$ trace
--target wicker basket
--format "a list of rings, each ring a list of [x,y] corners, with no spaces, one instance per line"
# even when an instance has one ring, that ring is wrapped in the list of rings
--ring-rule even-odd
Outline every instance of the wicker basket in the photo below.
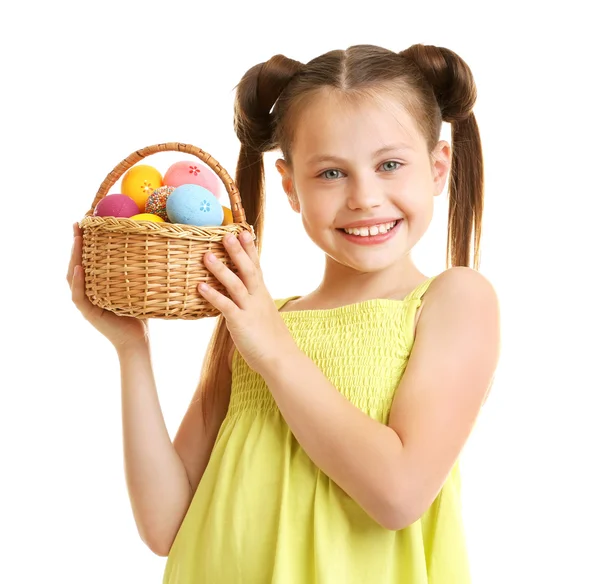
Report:
[[[236,271],[222,243],[224,236],[229,233],[238,234],[247,230],[254,236],[253,228],[247,223],[239,192],[231,177],[212,156],[195,146],[178,143],[165,143],[147,147],[132,154],[117,165],[107,176],[100,187],[90,209],[80,223],[83,233],[83,249],[82,262],[85,273],[86,294],[93,304],[120,315],[139,318],[178,319],[197,319],[219,314],[198,292],[197,287],[202,280],[225,294],[225,289],[203,264],[203,254],[211,251],[232,270]],[[175,151],[194,155],[211,168],[219,177],[228,192],[234,224],[223,226],[207,227],[93,216],[94,208],[125,172],[147,156],[166,151]]]

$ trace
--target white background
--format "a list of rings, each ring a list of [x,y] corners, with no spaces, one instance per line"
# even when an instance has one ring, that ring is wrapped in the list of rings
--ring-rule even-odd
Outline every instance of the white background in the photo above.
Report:
[[[486,198],[482,271],[495,285],[502,305],[503,351],[494,390],[463,456],[464,509],[475,584],[600,582],[595,558],[599,547],[598,412],[598,299],[594,285],[598,263],[598,90],[598,27],[582,1],[551,8],[549,3],[379,2],[340,3],[327,1],[222,3],[182,2],[103,1],[95,4],[59,1],[4,4],[0,16],[1,98],[1,323],[0,473],[0,581],[8,583],[160,583],[164,562],[142,545],[133,522],[124,481],[121,444],[119,374],[113,348],[81,318],[70,301],[65,275],[71,246],[71,223],[84,217],[104,176],[122,159],[138,148],[165,141],[191,142],[211,152],[233,174],[238,147],[232,126],[233,88],[247,69],[279,52],[303,62],[327,50],[362,43],[378,44],[399,51],[415,43],[443,45],[459,53],[472,68],[480,95],[475,110],[482,135],[486,167]],[[287,206],[273,166],[275,156],[268,156],[268,211],[263,267],[273,297],[306,293],[319,282],[322,259]],[[150,323],[156,376],[167,425],[174,434],[194,389],[213,321]],[[443,270],[446,202],[440,198],[433,227],[414,255],[425,272],[432,274]],[[147,161],[164,170],[174,159],[164,154]]]

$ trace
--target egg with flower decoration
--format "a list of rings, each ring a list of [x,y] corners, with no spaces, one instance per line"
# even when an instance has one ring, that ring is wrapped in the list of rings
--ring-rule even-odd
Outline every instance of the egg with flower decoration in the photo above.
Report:
[[[173,223],[177,223],[198,226],[218,226],[222,224],[224,217],[224,213],[223,208],[215,196],[207,189],[201,186],[194,184],[185,184],[176,188],[169,196],[166,203],[166,209],[169,220]]]
[[[163,178],[160,172],[151,165],[137,165],[129,169],[122,178],[121,187],[121,192],[133,199],[136,203],[140,212],[145,212],[145,206],[148,199],[152,193],[163,185]]]
[[[187,160],[183,160],[175,163],[170,166],[165,173],[163,179],[163,184],[167,186],[178,187],[187,184],[194,184],[203,187],[208,190],[218,199],[220,198],[221,186],[221,181],[213,170],[199,161]]]

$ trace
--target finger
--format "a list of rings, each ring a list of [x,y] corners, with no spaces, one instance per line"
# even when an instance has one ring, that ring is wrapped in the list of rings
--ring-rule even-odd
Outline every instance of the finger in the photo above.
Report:
[[[228,320],[235,317],[239,311],[238,306],[231,300],[207,284],[201,282],[198,286],[199,293],[219,311]]]
[[[87,317],[88,305],[88,300],[85,294],[85,281],[83,269],[80,265],[75,265],[71,283],[71,287],[72,301],[81,312]]]
[[[74,242],[73,242],[68,268],[66,276],[67,283],[71,286],[73,277],[75,261],[74,263]]]
[[[73,224],[73,240],[70,257],[67,273],[66,277],[67,283],[71,286],[73,274],[74,264],[74,252],[75,224]]]
[[[83,268],[79,265],[75,265],[71,286],[72,292],[72,299],[77,308],[81,310],[87,305],[88,301],[85,291],[85,280]]]
[[[258,252],[254,240],[251,233],[245,231],[240,234],[239,239],[243,248],[246,252],[249,257],[256,267],[260,269],[260,260]]]
[[[223,285],[227,290],[230,297],[237,306],[243,307],[245,299],[248,295],[248,291],[245,285],[239,277],[234,273],[220,260],[213,253],[208,253],[204,255],[204,262],[206,266],[210,271]]]
[[[224,244],[227,251],[233,262],[236,266],[238,270],[238,275],[241,280],[250,294],[254,293],[258,287],[261,279],[259,270],[256,265],[247,252],[238,238],[230,234],[224,238]]]
[[[81,267],[76,265],[73,270],[71,281],[71,286],[72,300],[77,307],[80,308],[85,296],[84,290],[83,275],[83,271]]]
[[[71,287],[72,293],[72,301],[86,320],[93,322],[103,311],[103,309],[91,303],[85,292],[85,278],[84,271],[81,265],[76,265],[74,271]]]
[[[81,265],[82,261],[82,240],[81,231],[78,227],[74,226],[74,238],[72,247],[71,252],[71,256],[68,268],[67,275],[67,280],[70,287],[73,279],[74,269],[76,265]]]

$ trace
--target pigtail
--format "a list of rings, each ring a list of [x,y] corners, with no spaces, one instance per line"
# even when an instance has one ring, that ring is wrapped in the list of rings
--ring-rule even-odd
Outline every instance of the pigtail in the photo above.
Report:
[[[452,156],[450,176],[448,186],[449,203],[447,249],[446,262],[448,266],[471,266],[478,270],[480,262],[480,248],[484,195],[484,173],[482,148],[479,130],[473,111],[477,93],[472,73],[467,64],[455,53],[449,49],[426,45],[414,45],[400,53],[415,62],[423,75],[432,87],[441,111],[442,120],[451,123]]]
[[[266,62],[256,65],[247,71],[237,86],[234,108],[234,128],[240,142],[240,149],[236,171],[236,181],[246,215],[246,221],[253,226],[256,237],[256,245],[260,255],[264,222],[265,192],[265,182],[263,154],[278,147],[275,137],[275,124],[272,110],[277,100],[294,75],[303,68],[302,64],[281,55],[276,55]],[[203,415],[206,426],[217,401],[225,397],[217,395],[219,390],[223,385],[220,378],[226,370],[228,357],[232,344],[225,320],[222,316],[218,316],[216,326],[208,348],[200,382],[201,387]]]
[[[479,131],[474,114],[470,113],[467,119],[452,121],[452,141],[453,147],[450,178],[448,187],[449,199],[447,251],[447,265],[458,266],[471,266],[479,270],[480,262],[480,247],[484,198],[484,182],[483,157]],[[471,263],[471,251],[473,252]]]
[[[264,221],[265,194],[264,189],[265,184],[263,154],[279,147],[276,138],[275,118],[272,111],[282,92],[297,73],[303,68],[303,64],[281,55],[276,55],[266,62],[256,65],[247,72],[238,85],[234,109],[234,128],[240,142],[240,150],[236,172],[236,181],[247,217],[247,221],[253,225],[257,238],[257,244],[260,254]]]

